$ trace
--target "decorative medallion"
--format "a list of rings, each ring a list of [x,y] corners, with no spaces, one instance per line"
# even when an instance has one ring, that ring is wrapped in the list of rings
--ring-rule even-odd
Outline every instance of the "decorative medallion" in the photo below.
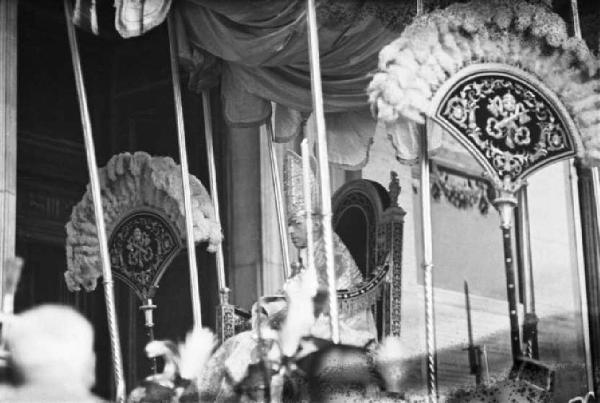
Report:
[[[551,104],[537,91],[526,83],[509,76],[491,73],[483,73],[468,78],[460,82],[449,91],[437,109],[436,117],[463,145],[467,147],[494,177],[501,180],[507,177],[514,182],[552,161],[569,157],[575,154],[575,147],[566,127]]]
[[[175,231],[164,218],[155,213],[148,211],[142,211],[134,213],[122,220],[113,232],[109,241],[109,250],[112,270],[114,274],[130,286],[143,299],[150,297],[162,274],[172,259],[182,247],[181,241],[177,236]]]

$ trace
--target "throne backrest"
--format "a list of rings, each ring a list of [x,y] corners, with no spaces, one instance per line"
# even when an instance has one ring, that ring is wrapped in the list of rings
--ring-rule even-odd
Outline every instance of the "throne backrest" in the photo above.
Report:
[[[377,322],[379,338],[392,334],[399,335],[400,329],[401,275],[403,225],[405,211],[396,204],[400,189],[397,174],[392,171],[389,191],[375,182],[362,179],[349,182],[342,186],[334,195],[332,202],[333,218],[332,223],[335,231],[346,245],[362,273],[366,283],[356,292],[338,293],[338,298],[342,299],[342,304],[353,304],[352,299],[365,299],[365,294],[374,296],[366,299],[371,306]]]

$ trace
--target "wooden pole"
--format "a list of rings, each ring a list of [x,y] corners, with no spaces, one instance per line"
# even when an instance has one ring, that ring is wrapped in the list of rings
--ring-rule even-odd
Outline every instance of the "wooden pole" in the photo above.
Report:
[[[18,1],[8,0],[0,0],[0,302],[4,298],[4,266],[8,259],[14,258],[15,254],[16,224],[16,194],[17,160],[17,118],[16,114],[17,104],[17,19]]]
[[[433,287],[433,254],[432,250],[433,246],[431,214],[430,175],[430,164],[428,152],[428,144],[427,133],[424,128],[420,134],[420,198],[422,242],[424,281],[425,315],[426,344],[427,366],[427,384],[429,396],[429,403],[435,403],[438,401],[437,392],[437,364],[436,351],[435,328]]]
[[[588,304],[583,245],[581,217],[577,208],[580,203],[579,196],[578,183],[575,179],[577,174],[573,166],[570,166],[571,180],[571,192],[574,203],[573,209],[574,215],[574,221],[576,228],[576,238],[578,249],[578,271],[580,303],[581,309],[584,342],[588,391],[594,393],[594,377],[593,368],[594,364],[590,336],[590,323],[588,313]],[[600,228],[600,172],[598,167],[591,167],[592,181],[592,196],[595,203],[595,218],[597,235]],[[577,0],[571,0],[571,7],[573,22],[574,34],[578,39],[582,39],[582,35]]]
[[[500,226],[502,235],[508,306],[509,310],[509,319],[511,342],[511,349],[513,361],[513,369],[517,368],[518,360],[522,356],[521,339],[519,325],[517,298],[517,289],[513,250],[512,233],[514,209],[518,203],[515,194],[523,184],[520,182],[514,183],[509,176],[505,176],[503,180],[497,182],[495,187],[496,195],[493,204],[499,213],[500,219]]]
[[[91,122],[89,113],[80,57],[76,34],[72,19],[73,13],[70,1],[64,0],[64,5],[68,36],[78,97],[87,160],[98,239],[102,269],[104,290],[111,349],[116,392],[115,400],[120,403],[125,401],[126,391],[123,370],[122,357],[114,296],[114,286],[110,262],[100,187]]]
[[[201,312],[201,307],[198,275],[195,248],[190,184],[189,179],[189,173],[184,124],[178,60],[177,55],[177,47],[173,17],[172,12],[168,17],[168,30],[173,91],[177,129],[184,200],[187,251],[189,266],[190,290],[191,295],[194,327],[202,327]]]
[[[318,278],[315,267],[314,252],[313,225],[313,221],[312,217],[313,213],[312,202],[312,184],[310,160],[310,154],[307,139],[303,139],[301,145],[303,188],[303,192],[305,205],[306,229],[307,233],[306,238],[307,263],[306,268],[308,274],[313,282],[314,294],[316,294],[318,287]]]
[[[217,183],[216,172],[216,166],[214,152],[213,138],[212,115],[210,101],[210,94],[208,90],[202,91],[205,142],[208,164],[211,199],[214,207],[215,219],[220,225],[220,209]],[[227,286],[222,242],[217,247],[216,255],[217,277],[220,294],[221,304],[225,305],[229,303],[229,290]]]
[[[523,284],[523,306],[524,310],[523,337],[523,341],[525,345],[525,349],[524,353],[530,358],[538,359],[538,344],[537,327],[538,319],[535,310],[535,293],[531,250],[530,229],[529,209],[527,185],[525,182],[517,194],[518,203],[516,227],[519,235],[518,239],[519,243],[519,260],[521,269]]]
[[[569,174],[570,189],[572,206],[572,218],[574,227],[578,282],[579,290],[583,340],[585,356],[586,373],[588,392],[594,392],[594,384],[593,365],[590,335],[590,329],[586,280],[585,256],[581,213],[579,209],[582,204],[579,197],[578,176],[573,160],[566,163]],[[596,201],[600,195],[597,192],[597,187],[593,185],[591,195]],[[592,180],[597,182],[592,169]],[[598,220],[597,216],[593,219]],[[592,249],[596,250],[597,246]]]
[[[428,141],[426,127],[421,131],[420,154],[420,183],[421,191],[420,193],[423,254],[424,286],[426,341],[427,367],[427,382],[429,398],[429,403],[437,403],[438,399],[437,392],[437,356],[436,351],[435,328],[433,284],[433,256],[432,249],[433,245],[431,215],[430,174],[430,164],[428,150]],[[424,12],[424,5],[422,0],[416,0],[416,16],[421,16]]]
[[[271,119],[268,119],[266,126],[272,179],[274,189],[275,203],[277,215],[283,263],[284,277],[286,280],[291,274],[291,266],[287,230],[287,223],[285,219],[285,215],[283,197],[281,189],[281,181],[279,171],[279,167],[277,159],[274,141],[274,134]]]
[[[325,250],[328,291],[331,333],[332,341],[337,344],[340,340],[339,329],[339,319],[333,249],[333,233],[331,221],[331,196],[328,153],[320,67],[320,61],[315,4],[315,0],[307,0],[307,17],[310,67],[313,104],[313,112],[315,117],[317,132],[317,154],[319,166],[321,198],[322,227]]]

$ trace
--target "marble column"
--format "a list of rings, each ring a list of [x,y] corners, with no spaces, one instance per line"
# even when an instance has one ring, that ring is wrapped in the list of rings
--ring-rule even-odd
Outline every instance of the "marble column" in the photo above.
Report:
[[[4,261],[8,258],[14,257],[15,251],[16,210],[17,132],[17,15],[18,2],[14,0],[0,0],[0,285],[3,284],[3,271]],[[0,287],[0,301],[2,296],[2,287]]]
[[[228,285],[231,290],[231,302],[245,309],[249,309],[256,300],[261,288],[262,276],[262,264],[261,181],[270,181],[270,177],[262,178],[261,173],[260,148],[260,131],[258,127],[246,128],[237,128],[227,127],[226,131],[227,139],[227,193],[223,203],[227,210],[221,216],[227,215],[227,227],[225,233],[226,269],[228,276]]]

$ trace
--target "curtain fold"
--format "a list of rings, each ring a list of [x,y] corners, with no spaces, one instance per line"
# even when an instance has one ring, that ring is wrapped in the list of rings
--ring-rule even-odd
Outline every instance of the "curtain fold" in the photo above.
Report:
[[[303,129],[302,124],[312,112],[311,82],[309,65],[305,0],[145,0],[143,10],[138,0],[115,0],[115,27],[124,37],[140,35],[164,21],[169,7],[174,12],[180,64],[188,73],[188,87],[197,93],[221,83],[224,116],[229,126],[248,127],[262,124],[273,115],[272,102],[281,106],[276,113],[285,113],[282,117],[275,117],[276,125],[278,140],[291,139]],[[397,37],[415,15],[414,0],[317,0],[317,15],[322,81],[331,161],[351,169],[358,169],[365,164],[376,124],[368,109],[366,89],[378,64],[380,50]],[[80,27],[94,25],[93,13],[96,2],[105,3],[110,0],[77,0]],[[410,139],[408,145],[393,144],[397,150],[413,148]],[[396,142],[402,141],[395,128],[392,132]],[[400,160],[409,160],[399,155]]]
[[[181,0],[174,3],[182,29],[178,31],[186,37],[179,40],[186,45],[180,51],[191,71],[205,68],[202,60],[190,66],[190,54],[207,52],[223,61],[221,88],[226,122],[232,126],[244,127],[263,124],[272,114],[271,101],[281,106],[276,112],[275,128],[278,141],[289,140],[302,130],[302,125],[312,110],[311,84],[306,25],[305,0],[218,1],[212,0]],[[322,81],[331,161],[348,169],[359,169],[366,163],[370,146],[375,132],[376,122],[368,111],[366,88],[377,65],[380,49],[398,36],[401,27],[412,18],[414,3],[410,1],[389,2],[348,0],[344,1],[323,1],[317,3]],[[191,81],[190,86],[197,89],[202,87]],[[206,74],[195,74],[202,78]],[[398,18],[390,18],[390,13]]]

